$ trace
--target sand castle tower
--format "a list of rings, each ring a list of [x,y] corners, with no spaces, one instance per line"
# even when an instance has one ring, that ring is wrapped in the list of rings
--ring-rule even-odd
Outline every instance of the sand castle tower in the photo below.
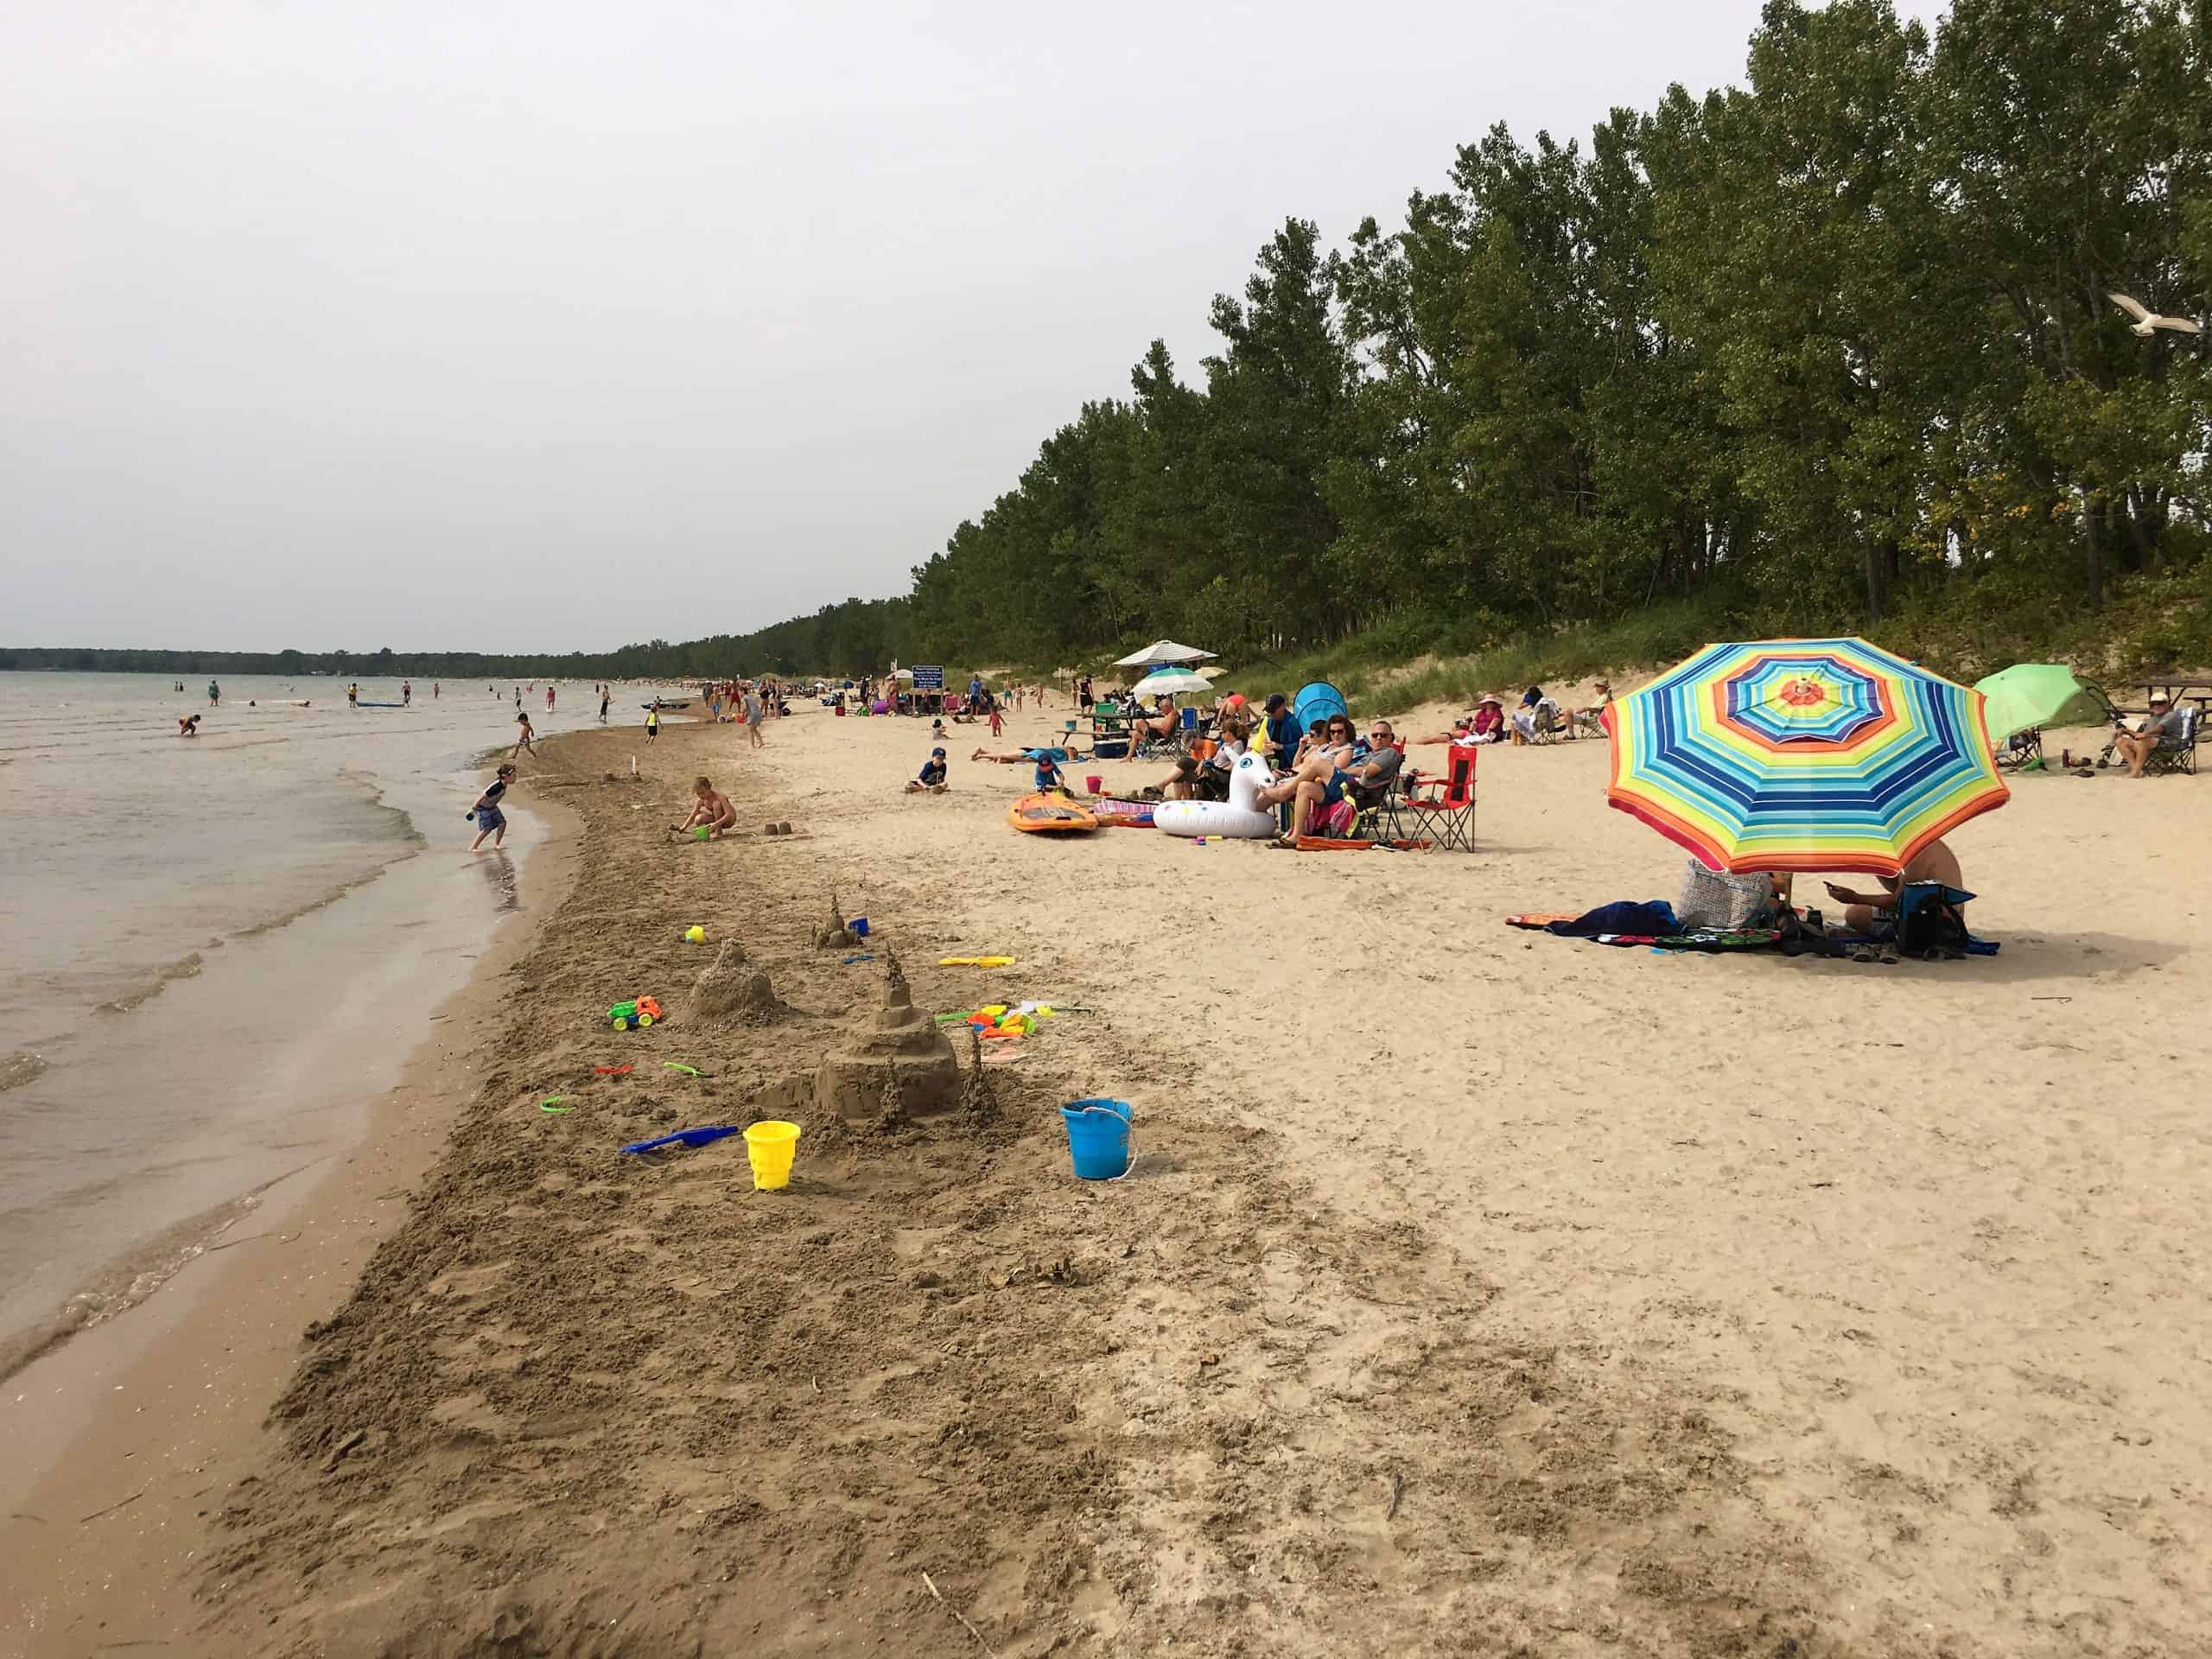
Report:
[[[906,1114],[921,1117],[953,1109],[960,1104],[963,1079],[952,1047],[934,1024],[915,1008],[908,983],[894,954],[887,950],[883,1002],[854,1033],[849,1042],[817,1069],[815,1093],[817,1107],[857,1121],[873,1116],[881,1111],[895,1063],[898,1099]]]
[[[697,977],[683,1012],[686,1023],[705,1026],[716,1024],[767,1025],[779,1019],[789,1011],[775,995],[766,971],[750,961],[736,939],[724,940],[714,962]]]
[[[814,929],[812,938],[816,947],[823,949],[842,949],[861,944],[861,936],[851,930],[842,913],[841,901],[833,889],[829,909],[828,921]]]
[[[993,1086],[986,1072],[982,1058],[980,1028],[971,1025],[967,1027],[970,1039],[969,1064],[963,1081],[961,1108],[963,1117],[976,1128],[988,1128],[998,1122],[1000,1110]]]

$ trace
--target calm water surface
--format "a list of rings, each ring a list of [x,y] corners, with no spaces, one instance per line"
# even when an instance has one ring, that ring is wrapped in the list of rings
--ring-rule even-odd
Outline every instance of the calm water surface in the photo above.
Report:
[[[505,855],[467,853],[474,827],[461,818],[481,783],[474,759],[514,734],[512,687],[418,683],[411,708],[349,709],[340,680],[224,677],[220,707],[210,707],[206,682],[149,676],[0,673],[0,1373],[53,1322],[111,1317],[155,1289],[260,1186],[342,1146],[423,1035],[433,1007],[462,982],[490,931],[517,906],[518,871],[543,831],[526,809],[511,810]],[[590,685],[563,683],[549,716],[541,684],[524,700],[542,735],[597,722]],[[644,690],[618,686],[612,720],[635,721]],[[364,700],[400,700],[398,683],[361,682]],[[199,738],[176,736],[179,715],[203,714]]]

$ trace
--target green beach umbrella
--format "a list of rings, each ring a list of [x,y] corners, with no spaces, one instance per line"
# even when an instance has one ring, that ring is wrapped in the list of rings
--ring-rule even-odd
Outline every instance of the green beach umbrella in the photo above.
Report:
[[[2108,719],[2108,706],[2102,693],[2082,681],[2072,670],[2058,664],[2019,664],[1979,681],[1974,689],[1984,695],[1987,728],[1993,739],[2001,741],[2024,731],[2042,727],[2098,725]]]

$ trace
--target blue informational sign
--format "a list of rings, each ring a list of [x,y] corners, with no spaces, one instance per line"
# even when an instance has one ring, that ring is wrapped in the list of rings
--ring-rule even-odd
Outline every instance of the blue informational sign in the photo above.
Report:
[[[925,691],[941,692],[944,688],[944,665],[925,665],[917,664],[912,668],[913,689],[918,692]]]

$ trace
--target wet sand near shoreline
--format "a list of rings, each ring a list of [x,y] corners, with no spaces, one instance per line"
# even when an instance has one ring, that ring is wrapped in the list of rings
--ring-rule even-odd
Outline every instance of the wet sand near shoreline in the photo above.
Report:
[[[214,1464],[168,1627],[100,1632],[204,1654],[1131,1653],[2187,1654],[2204,1645],[2212,1577],[2205,1143],[2196,1014],[2212,984],[2192,936],[2211,895],[2199,782],[2035,778],[1956,840],[1996,960],[1897,966],[1654,955],[1512,932],[1503,914],[1672,894],[1680,855],[1602,802],[1601,744],[1484,754],[1477,855],[1299,855],[1118,830],[1071,843],[1005,827],[1027,772],[963,762],[946,798],[898,796],[930,745],[918,721],[835,720],[810,709],[750,753],[736,728],[579,734],[548,747],[545,778],[580,820],[574,887],[497,989],[490,1044],[442,1153],[347,1296],[334,1282],[269,1423]],[[1077,1007],[986,1070],[996,1112],[846,1129],[792,1104],[783,1084],[835,1052],[878,1004],[894,950],[925,1014],[1030,996]],[[612,1148],[673,1128],[790,1115],[807,1124],[791,1191],[754,1195],[736,1139],[644,1163]],[[1072,1182],[1056,1104],[1102,1092],[1135,1103],[1139,1163],[1122,1183]],[[765,1027],[685,1020],[683,991],[726,938],[740,939],[790,1011]],[[746,836],[704,847],[664,837],[696,770],[733,793]],[[811,943],[832,889],[874,925],[860,950]],[[128,1486],[42,1522],[105,1543],[149,1501],[79,1522]],[[605,1007],[648,991],[673,1017],[618,1039]],[[82,1628],[41,1627],[30,1653],[92,1652]],[[940,955],[1013,955],[1005,970],[938,967]]]

